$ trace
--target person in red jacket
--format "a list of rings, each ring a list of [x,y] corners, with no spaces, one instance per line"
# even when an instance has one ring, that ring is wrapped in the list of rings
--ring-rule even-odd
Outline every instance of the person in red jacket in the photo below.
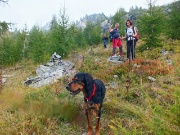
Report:
[[[112,27],[114,25],[111,25],[109,30],[110,34],[111,36],[112,34],[112,47],[113,45],[112,56],[114,56],[115,55],[116,47],[120,48],[119,49],[119,54],[121,57],[123,52],[122,47],[122,40],[120,36],[120,33],[118,27],[119,29],[119,23],[116,23],[115,26],[114,30]]]

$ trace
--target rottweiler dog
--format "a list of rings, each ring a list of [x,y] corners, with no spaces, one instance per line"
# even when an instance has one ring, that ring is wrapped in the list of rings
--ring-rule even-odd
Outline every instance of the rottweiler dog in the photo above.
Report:
[[[81,92],[82,91],[84,95],[84,101],[86,113],[87,118],[88,122],[88,130],[87,135],[92,135],[92,116],[95,116],[96,118],[96,135],[100,135],[100,123],[101,111],[103,100],[105,96],[106,90],[105,86],[101,80],[97,79],[93,79],[93,78],[90,74],[82,72],[78,72],[80,73],[75,74],[71,81],[66,87],[67,90],[70,91],[70,94],[75,95]]]

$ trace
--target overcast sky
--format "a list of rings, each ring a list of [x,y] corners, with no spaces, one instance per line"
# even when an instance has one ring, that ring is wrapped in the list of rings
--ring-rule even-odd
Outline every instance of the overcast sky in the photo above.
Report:
[[[148,0],[9,0],[9,1],[8,5],[2,4],[1,2],[0,7],[0,21],[3,22],[1,21],[11,22],[16,24],[16,27],[22,29],[26,23],[29,29],[33,26],[36,25],[43,26],[48,22],[51,20],[53,15],[59,15],[60,8],[65,6],[67,14],[69,17],[70,21],[74,21],[79,20],[79,19],[87,14],[89,15],[95,13],[103,13],[108,16],[110,15],[114,15],[115,12],[121,7],[128,11],[130,7],[138,5],[136,6],[140,7],[147,8],[147,1],[150,1]],[[156,5],[163,5],[174,1],[176,0],[157,0]]]

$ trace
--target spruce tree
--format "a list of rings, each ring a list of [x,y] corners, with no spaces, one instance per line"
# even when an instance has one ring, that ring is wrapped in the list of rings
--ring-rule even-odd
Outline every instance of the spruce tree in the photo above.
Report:
[[[167,34],[170,38],[175,39],[180,39],[180,0],[179,0],[175,2],[174,2],[167,7],[169,8],[165,11],[168,11],[168,16],[167,14],[168,20],[167,24],[168,23],[167,29],[168,27],[167,32],[168,32]]]
[[[46,45],[45,47],[46,40],[43,32],[38,26],[34,26],[30,32],[28,37],[29,45],[28,53],[30,58],[31,59],[35,62],[37,63],[41,63],[45,61],[44,59],[45,51]]]
[[[112,19],[113,21],[114,26],[116,24],[114,23],[119,23],[119,28],[121,36],[122,35],[124,35],[126,27],[125,23],[127,18],[126,14],[127,16],[127,14],[124,8],[120,8],[115,14]]]
[[[139,22],[138,28],[139,26],[139,30],[142,36],[142,39],[145,43],[145,45],[139,50],[142,51],[147,48],[152,49],[150,48],[158,47],[162,46],[161,41],[162,41],[161,37],[162,31],[163,33],[165,17],[163,12],[161,8],[160,7],[156,7],[150,0],[149,4],[149,8],[148,9],[144,14],[142,17],[141,16],[139,20],[138,24]]]

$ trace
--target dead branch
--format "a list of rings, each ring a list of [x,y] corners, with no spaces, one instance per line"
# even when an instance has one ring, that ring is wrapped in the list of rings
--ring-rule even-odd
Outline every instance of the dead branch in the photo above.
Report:
[[[7,3],[8,3],[8,0],[0,0],[0,2]]]

